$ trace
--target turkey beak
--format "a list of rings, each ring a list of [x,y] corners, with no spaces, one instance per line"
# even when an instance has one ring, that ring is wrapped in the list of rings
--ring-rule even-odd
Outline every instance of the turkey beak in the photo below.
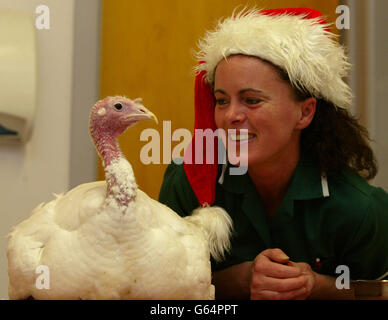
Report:
[[[136,106],[134,112],[127,116],[126,119],[127,120],[133,122],[131,121],[150,120],[154,120],[158,125],[158,120],[154,113],[153,113],[143,106],[142,105],[140,106]]]
[[[158,120],[155,114],[150,111],[148,111],[148,114],[150,118],[150,120],[154,120],[156,123],[157,124],[158,124]]]

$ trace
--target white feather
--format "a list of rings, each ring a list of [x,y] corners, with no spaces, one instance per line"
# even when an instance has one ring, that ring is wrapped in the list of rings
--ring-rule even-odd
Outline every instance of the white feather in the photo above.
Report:
[[[138,189],[136,202],[130,205],[123,216],[122,211],[105,205],[106,188],[105,181],[80,185],[67,193],[48,203],[39,205],[32,213],[30,217],[13,228],[9,235],[7,254],[9,262],[9,298],[14,299],[22,299],[32,296],[36,299],[214,299],[214,288],[211,284],[211,277],[208,233],[216,240],[216,250],[210,249],[219,256],[223,247],[228,248],[226,235],[231,225],[219,225],[215,213],[209,215],[209,220],[203,212],[189,219],[183,219],[166,206],[150,198],[142,191]],[[38,289],[35,285],[37,275],[35,271],[38,265],[47,265],[50,271],[50,290]],[[213,226],[217,229],[213,232],[209,232]],[[229,220],[224,215],[220,219]],[[204,232],[201,228],[209,230]]]
[[[206,78],[209,83],[214,82],[214,72],[218,63],[230,55],[241,54],[258,57],[271,62],[275,65],[286,71],[292,84],[298,88],[305,89],[317,98],[323,98],[342,108],[347,108],[351,106],[352,95],[350,87],[342,79],[347,76],[350,65],[344,49],[335,39],[336,35],[325,30],[329,26],[319,23],[319,18],[311,19],[303,19],[299,16],[287,15],[268,15],[260,14],[260,10],[244,10],[230,17],[220,21],[214,31],[208,31],[198,44],[199,48],[197,55],[198,61],[204,61],[196,67],[197,72],[206,71]]]
[[[131,165],[122,155],[116,142],[108,142],[109,134],[94,126],[107,117],[116,117],[115,125],[120,126],[120,121],[110,105],[117,102],[125,104],[129,114],[137,111],[132,101],[122,97],[108,97],[98,102],[92,109],[91,120],[91,133],[97,149],[102,157],[107,157],[105,170],[107,182],[103,181],[82,184],[64,194],[55,195],[55,199],[48,203],[37,206],[26,220],[13,227],[8,236],[7,255],[8,259],[9,295],[10,299],[24,299],[31,296],[35,299],[214,299],[214,287],[211,283],[210,249],[219,258],[228,246],[230,223],[222,223],[227,221],[227,213],[221,212],[219,219],[216,212],[196,214],[191,220],[182,218],[168,207],[152,199],[138,189]],[[43,265],[49,268],[49,289],[36,285],[38,267]],[[97,116],[100,107],[106,107],[106,114]],[[142,106],[142,113],[148,111]]]
[[[203,231],[206,236],[210,246],[210,251],[211,255],[216,261],[220,261],[224,259],[224,254],[230,250],[230,240],[232,225],[232,221],[230,217],[224,209],[220,207],[216,206],[211,206],[207,207],[203,207],[195,209],[191,215],[186,217],[187,220],[199,226]]]

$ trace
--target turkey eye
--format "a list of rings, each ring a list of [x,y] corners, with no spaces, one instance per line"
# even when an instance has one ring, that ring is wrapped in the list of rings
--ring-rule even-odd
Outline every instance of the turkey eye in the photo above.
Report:
[[[120,111],[120,109],[121,111],[123,107],[121,103],[118,103],[114,104],[115,109]]]

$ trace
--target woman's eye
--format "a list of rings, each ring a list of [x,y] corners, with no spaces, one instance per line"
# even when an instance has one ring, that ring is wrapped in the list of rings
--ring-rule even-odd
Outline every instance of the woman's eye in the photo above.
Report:
[[[251,98],[247,98],[246,101],[246,103],[250,105],[254,105],[258,104],[263,100]]]
[[[216,99],[216,104],[219,105],[224,105],[228,103],[226,99]]]

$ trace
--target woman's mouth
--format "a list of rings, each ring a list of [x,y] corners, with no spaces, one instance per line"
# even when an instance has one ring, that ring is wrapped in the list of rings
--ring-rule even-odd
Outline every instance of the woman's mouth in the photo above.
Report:
[[[247,141],[248,142],[252,140],[256,137],[256,134],[250,133],[229,133],[229,138],[231,141],[238,142],[243,142]]]
[[[228,158],[231,164],[242,166],[248,166],[248,154],[251,143],[255,143],[254,142],[258,136],[254,133],[250,132],[246,129],[234,130],[236,129],[228,130],[228,146],[227,144]]]

